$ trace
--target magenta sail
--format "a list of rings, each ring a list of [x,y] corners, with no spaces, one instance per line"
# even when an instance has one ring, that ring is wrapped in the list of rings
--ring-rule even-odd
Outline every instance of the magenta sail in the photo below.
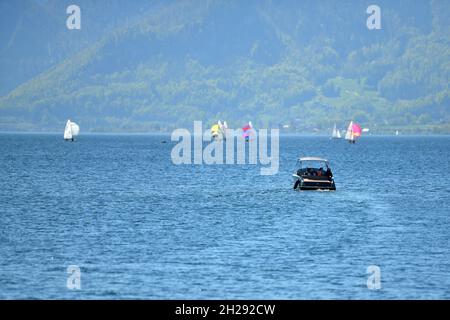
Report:
[[[249,139],[250,136],[252,131],[252,125],[250,121],[249,123],[245,125],[242,129],[243,133],[243,137],[246,139]]]
[[[352,126],[352,131],[354,136],[357,137],[361,136],[362,130],[360,126],[358,125],[360,124],[354,123]]]

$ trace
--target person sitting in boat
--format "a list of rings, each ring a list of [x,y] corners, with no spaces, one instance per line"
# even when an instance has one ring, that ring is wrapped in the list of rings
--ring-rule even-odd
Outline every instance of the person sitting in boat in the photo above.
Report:
[[[333,176],[330,168],[327,168],[326,172],[326,176],[330,178],[332,178],[332,176]]]

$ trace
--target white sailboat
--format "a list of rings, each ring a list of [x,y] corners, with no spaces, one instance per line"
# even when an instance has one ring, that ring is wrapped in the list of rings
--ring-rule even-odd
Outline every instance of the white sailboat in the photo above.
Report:
[[[351,121],[348,127],[346,132],[345,139],[351,141],[349,142],[354,141],[354,139],[352,127],[353,125],[353,121]]]
[[[70,119],[69,119],[66,124],[64,132],[64,140],[69,141],[74,141],[74,139],[77,135],[78,136],[80,130],[78,125],[74,122],[71,122]]]
[[[221,121],[218,122],[219,124],[220,129],[223,139],[226,140],[226,135],[228,127],[227,123],[225,120],[222,124]]]
[[[341,137],[340,131],[338,129],[337,131],[336,124],[334,124],[334,126],[331,138],[334,139],[340,139]]]

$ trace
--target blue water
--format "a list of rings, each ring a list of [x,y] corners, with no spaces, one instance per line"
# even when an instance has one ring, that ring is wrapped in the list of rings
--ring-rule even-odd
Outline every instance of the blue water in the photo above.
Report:
[[[251,165],[173,165],[170,156],[173,145],[169,137],[146,135],[81,135],[75,144],[62,141],[61,135],[0,134],[0,298],[91,299],[143,298],[148,299],[306,299],[340,298],[345,299],[450,299],[450,136],[412,137],[365,137],[355,145],[322,137],[280,137],[280,172],[273,176],[261,176],[259,166]],[[292,190],[291,171],[298,155],[322,156],[330,159],[337,186],[337,192],[301,192]],[[66,285],[68,265],[78,265],[81,271],[81,290],[69,290]],[[381,290],[369,290],[367,268],[371,265],[379,266],[381,271]]]

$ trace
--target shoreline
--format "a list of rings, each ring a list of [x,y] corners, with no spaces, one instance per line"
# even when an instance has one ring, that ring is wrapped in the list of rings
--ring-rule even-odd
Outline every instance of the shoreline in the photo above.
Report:
[[[103,132],[87,131],[89,132],[84,132],[79,136],[159,136],[170,137],[172,132],[113,132],[115,131],[107,132]],[[374,133],[372,134],[365,134],[362,138],[393,137],[399,138],[406,137],[449,137],[450,133],[405,133],[397,135],[388,133]],[[49,131],[4,131],[0,130],[0,135],[63,135],[63,132]],[[280,137],[311,137],[324,138],[331,139],[331,136],[329,134],[321,133],[314,134],[301,132],[295,133],[280,132]],[[343,138],[339,139],[333,139],[334,140],[346,140]]]

